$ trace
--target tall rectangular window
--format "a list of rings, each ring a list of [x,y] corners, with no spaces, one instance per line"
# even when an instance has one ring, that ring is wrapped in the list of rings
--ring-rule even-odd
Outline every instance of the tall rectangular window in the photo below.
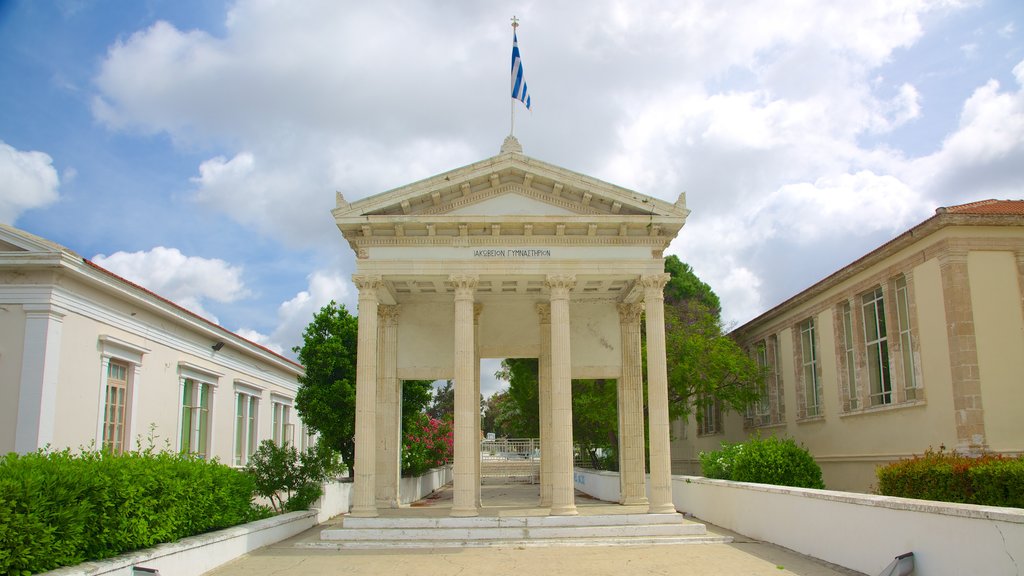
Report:
[[[718,400],[708,399],[702,407],[698,421],[698,435],[710,435],[722,432],[721,413],[721,406]]]
[[[768,343],[771,349],[770,357],[772,361],[772,365],[770,375],[771,380],[770,385],[774,393],[773,397],[776,403],[775,414],[773,419],[773,423],[781,423],[785,421],[785,405],[783,379],[781,372],[781,355],[778,336],[774,334],[768,338]]]
[[[846,384],[845,391],[848,407],[851,411],[859,408],[859,404],[856,387],[856,370],[855,347],[852,308],[849,301],[843,303],[841,311],[842,315],[843,338]]]
[[[893,402],[884,303],[882,288],[880,286],[862,296],[862,306],[864,322],[864,337],[870,386],[869,397],[872,406],[889,404]]]
[[[814,318],[810,318],[800,324],[801,361],[802,360],[805,412],[806,417],[818,416],[821,412],[816,347],[816,339]]]
[[[754,416],[754,425],[761,426],[771,424],[771,393],[769,385],[770,373],[771,367],[768,360],[767,342],[763,340],[756,345],[756,352],[755,356],[758,367],[762,369],[763,380],[758,391],[759,393],[759,399],[755,407]]]
[[[897,305],[897,316],[900,339],[900,346],[902,354],[902,360],[904,375],[904,387],[906,399],[911,400],[916,399],[916,373],[913,360],[913,345],[909,312],[909,298],[906,277],[901,275],[895,280],[895,293]]]
[[[102,447],[118,454],[124,450],[125,444],[129,367],[127,363],[111,359],[108,364],[106,383],[104,416],[102,436]]]
[[[273,402],[273,420],[272,424],[273,430],[273,441],[281,446],[288,444],[294,445],[293,432],[293,426],[290,422],[290,406],[281,402]]]
[[[257,428],[258,398],[252,395],[236,391],[236,414],[234,462],[236,466],[246,466],[250,456],[255,452],[257,445]]]
[[[188,378],[183,381],[182,416],[180,445],[182,453],[191,454],[205,459],[208,455],[209,423],[210,384]]]

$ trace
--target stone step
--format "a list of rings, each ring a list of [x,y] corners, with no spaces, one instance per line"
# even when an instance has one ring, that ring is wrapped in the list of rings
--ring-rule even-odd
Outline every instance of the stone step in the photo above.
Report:
[[[499,539],[447,540],[324,540],[299,544],[296,546],[308,548],[336,550],[383,549],[422,549],[455,548],[510,547],[516,548],[562,546],[635,546],[697,544],[717,544],[734,542],[732,537],[709,534],[703,535],[673,536],[619,537],[582,537],[531,539],[521,540]]]
[[[331,548],[419,548],[473,546],[578,545],[625,545],[730,542],[731,538],[707,534],[705,525],[684,519],[680,513],[670,514],[613,514],[570,516],[515,516],[459,518],[455,517],[386,517],[366,518],[344,517],[343,526],[321,530],[321,540],[311,546]]]
[[[667,524],[682,524],[686,522],[680,513],[653,514],[611,514],[568,516],[533,516],[423,517],[374,517],[370,518],[345,516],[344,529],[357,528],[389,529],[396,528],[506,528],[551,527],[608,526],[650,525]]]

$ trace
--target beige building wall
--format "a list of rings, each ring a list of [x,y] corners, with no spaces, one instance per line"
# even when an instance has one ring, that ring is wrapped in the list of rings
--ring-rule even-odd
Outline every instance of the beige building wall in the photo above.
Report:
[[[14,444],[19,401],[18,383],[21,377],[21,361],[23,353],[25,318],[22,306],[5,304],[0,306],[0,453],[6,453],[13,450]]]
[[[745,414],[726,414],[721,432],[711,435],[695,434],[697,424],[690,422],[685,437],[674,441],[674,461],[678,471],[697,471],[693,464],[697,452],[756,433],[789,437],[806,446],[822,467],[827,488],[871,492],[876,482],[875,467],[931,449],[988,450],[1017,455],[1024,449],[1024,422],[1018,417],[1024,406],[1024,320],[1022,314],[1021,264],[1024,253],[1024,220],[1015,216],[955,216],[943,212],[735,331],[742,345],[752,350],[757,343],[775,336],[778,342],[778,372],[783,381],[784,423],[758,426]],[[893,393],[888,404],[872,405],[869,397],[868,352],[864,339],[863,294],[882,288]],[[806,410],[800,327],[807,319],[814,319],[821,408],[817,416]],[[842,303],[850,302],[854,330],[857,407],[850,404]],[[906,355],[899,325],[898,289],[900,278],[905,280],[912,345]],[[916,387],[906,388],[905,364],[909,364]]]
[[[0,452],[33,450],[48,444],[52,449],[101,447],[107,383],[106,368],[111,359],[127,363],[128,387],[125,448],[146,447],[161,449],[180,450],[183,377],[198,375],[213,387],[209,415],[208,455],[232,465],[235,453],[236,391],[257,397],[256,441],[273,438],[273,403],[288,407],[291,436],[296,445],[303,446],[302,424],[293,404],[302,367],[88,263],[67,250],[10,227],[2,227],[0,236],[0,285]],[[26,373],[38,372],[43,347],[53,351],[44,364],[53,368],[52,389],[37,403],[24,406],[22,385],[35,385],[23,380],[24,362],[37,364]],[[41,341],[28,335],[29,310],[49,309],[59,328]],[[218,351],[211,348],[217,341],[224,344]]]
[[[972,289],[972,304],[975,322],[986,437],[989,450],[1001,452],[1020,452],[1024,446],[1024,418],[1020,417],[1024,409],[1024,324],[1021,317],[1021,291],[1019,281],[1018,255],[1007,251],[978,251],[968,254],[968,266]]]

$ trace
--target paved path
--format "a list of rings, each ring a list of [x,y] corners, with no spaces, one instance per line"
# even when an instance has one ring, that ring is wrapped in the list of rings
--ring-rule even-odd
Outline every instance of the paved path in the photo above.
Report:
[[[525,576],[534,575],[629,576],[638,574],[710,576],[714,575],[785,576],[857,576],[861,573],[833,566],[773,545],[757,541],[708,525],[708,531],[735,537],[734,543],[604,547],[577,546],[469,548],[454,548],[430,550],[330,550],[298,547],[302,542],[319,541],[320,525],[295,537],[250,553],[207,574],[211,576],[247,576],[390,575],[441,576],[463,574],[470,576]],[[520,489],[500,488],[498,493],[491,490],[491,500],[485,492],[484,502],[490,508],[513,506]],[[440,499],[436,498],[428,506],[443,506],[446,499],[443,491]]]

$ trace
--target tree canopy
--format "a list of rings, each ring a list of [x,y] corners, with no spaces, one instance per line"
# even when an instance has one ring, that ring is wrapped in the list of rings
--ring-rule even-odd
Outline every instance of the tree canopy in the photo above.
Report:
[[[304,423],[312,430],[320,434],[321,442],[338,451],[348,466],[349,474],[353,476],[358,328],[358,318],[350,314],[345,307],[332,301],[317,312],[303,334],[303,345],[294,348],[300,362],[305,368],[305,374],[299,378],[300,386],[295,399],[296,407]],[[415,418],[430,400],[431,381],[403,381],[402,391],[403,422]]]

